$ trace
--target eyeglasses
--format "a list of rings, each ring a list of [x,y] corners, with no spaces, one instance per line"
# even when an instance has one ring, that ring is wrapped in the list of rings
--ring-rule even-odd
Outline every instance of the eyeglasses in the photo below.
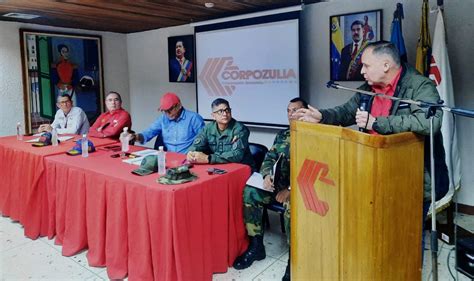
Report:
[[[62,105],[69,104],[72,102],[69,100],[66,101],[65,101],[57,102]]]
[[[214,113],[219,115],[223,115],[225,111],[226,114],[230,114],[231,112],[231,108],[226,108],[224,109],[220,109],[213,112]]]

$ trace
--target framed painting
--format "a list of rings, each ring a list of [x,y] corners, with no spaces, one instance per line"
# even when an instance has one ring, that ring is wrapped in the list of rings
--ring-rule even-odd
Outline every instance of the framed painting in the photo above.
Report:
[[[360,71],[362,67],[361,58],[363,51],[367,44],[381,40],[382,36],[382,10],[373,10],[370,11],[331,16],[330,21],[330,80],[341,81],[363,81],[364,79]]]
[[[101,40],[101,36],[58,33],[20,29],[20,39],[22,58],[24,94],[25,134],[34,133],[41,124],[52,123],[57,110],[56,101],[58,96],[65,94],[71,95],[73,106],[80,107],[86,114],[91,125],[104,109],[104,93]]]
[[[168,46],[169,68],[169,82],[186,82],[193,83],[195,82],[194,73],[194,54],[195,56],[194,48],[194,44],[193,35],[187,35],[183,36],[168,37]]]

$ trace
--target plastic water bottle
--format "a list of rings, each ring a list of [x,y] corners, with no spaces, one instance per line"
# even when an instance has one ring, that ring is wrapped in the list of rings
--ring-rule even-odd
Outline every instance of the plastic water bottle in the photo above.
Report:
[[[87,134],[83,134],[81,143],[82,157],[88,157],[88,143]]]
[[[161,175],[165,175],[166,173],[166,153],[163,146],[159,146],[158,155],[157,154],[158,168],[158,174]]]
[[[20,122],[17,123],[16,132],[17,136],[17,140],[23,140],[23,135],[22,126]]]
[[[55,128],[53,128],[51,134],[52,134],[51,137],[51,141],[53,146],[58,146],[58,137],[57,132]]]
[[[122,153],[122,157],[124,157],[126,152],[130,151],[129,150],[129,141],[130,139],[128,131],[128,127],[124,127],[123,130],[123,131],[120,135],[121,149]]]

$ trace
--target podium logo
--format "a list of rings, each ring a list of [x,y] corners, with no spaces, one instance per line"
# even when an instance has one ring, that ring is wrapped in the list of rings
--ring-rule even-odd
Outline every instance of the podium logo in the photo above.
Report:
[[[296,73],[293,68],[283,69],[253,69],[241,70],[239,66],[235,64],[233,57],[222,57],[218,58],[208,58],[206,61],[201,73],[198,78],[207,92],[209,96],[231,96],[238,87],[242,87],[246,85],[255,85],[273,83],[297,83]]]
[[[314,212],[322,216],[326,215],[329,209],[328,203],[320,199],[316,193],[315,186],[315,182],[321,182],[331,186],[335,186],[334,181],[328,178],[329,167],[326,163],[305,159],[301,169],[297,177],[297,181],[306,209],[310,211]]]

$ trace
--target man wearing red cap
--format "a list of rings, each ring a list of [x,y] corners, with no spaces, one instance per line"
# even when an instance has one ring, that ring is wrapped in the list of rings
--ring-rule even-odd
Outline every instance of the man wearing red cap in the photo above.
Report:
[[[159,144],[164,146],[166,150],[181,153],[187,153],[189,148],[192,144],[196,136],[204,126],[204,120],[200,115],[194,112],[187,110],[183,107],[179,98],[175,93],[166,93],[161,97],[159,110],[165,114],[160,115],[150,127],[135,136],[136,140],[142,144],[147,142],[157,136]]]

